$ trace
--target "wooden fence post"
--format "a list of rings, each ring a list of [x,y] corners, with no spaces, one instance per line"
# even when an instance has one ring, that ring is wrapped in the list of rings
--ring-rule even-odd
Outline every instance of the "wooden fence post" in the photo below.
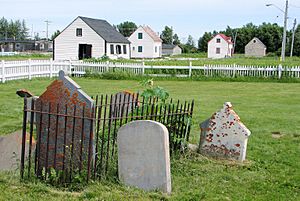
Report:
[[[236,72],[236,64],[234,62],[233,69],[233,78],[235,78]]]
[[[2,83],[5,83],[5,61],[3,60],[1,61],[2,75]]]
[[[32,78],[32,74],[31,63],[31,59],[28,59],[28,77],[30,81]]]
[[[282,66],[283,65],[279,64],[278,69],[278,77],[280,80],[282,76],[282,72],[283,68],[282,70]]]
[[[53,60],[54,59],[50,58],[50,78],[54,77],[53,76]]]
[[[193,76],[192,75],[192,61],[190,61],[189,64],[189,77]]]
[[[110,62],[108,60],[106,63],[106,71],[109,72],[109,68]]]
[[[143,60],[142,65],[142,75],[146,74],[145,73],[145,62]]]
[[[69,62],[69,76],[72,76],[72,63],[70,59]]]

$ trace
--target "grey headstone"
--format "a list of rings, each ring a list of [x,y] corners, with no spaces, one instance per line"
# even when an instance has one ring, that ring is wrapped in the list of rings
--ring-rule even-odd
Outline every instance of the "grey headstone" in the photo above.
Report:
[[[92,118],[92,109],[94,102],[86,93],[81,90],[80,86],[69,77],[65,75],[63,71],[59,71],[59,79],[54,81],[48,86],[46,91],[37,99],[35,107],[39,111],[41,110],[46,113],[42,115],[38,113],[36,118],[37,126],[37,133],[40,150],[39,153],[39,170],[45,167],[49,168],[54,167],[58,170],[60,170],[64,167],[69,167],[72,162],[74,168],[79,167],[81,157],[83,162],[93,155],[93,153],[88,155],[90,138],[93,142],[93,131],[90,133],[91,121],[87,119],[83,120],[77,117],[81,117]],[[60,116],[56,119],[56,115],[51,115],[49,118],[48,112],[56,114],[57,110],[61,114],[65,114],[67,109],[68,117]],[[74,113],[76,117],[74,123]],[[93,146],[91,149],[94,150]]]
[[[158,189],[169,194],[171,193],[171,179],[170,166],[169,143],[169,136],[167,128],[162,124],[154,121],[144,120],[142,121],[135,121],[127,124],[120,128],[117,138],[118,148],[118,161],[119,179],[127,185],[137,187],[147,191]]]

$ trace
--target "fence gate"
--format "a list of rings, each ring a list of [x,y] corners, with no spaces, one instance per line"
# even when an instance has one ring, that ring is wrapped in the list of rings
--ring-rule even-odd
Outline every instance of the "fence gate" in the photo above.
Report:
[[[21,158],[21,178],[28,178],[33,176],[56,183],[70,183],[76,180],[88,182],[91,179],[100,179],[117,176],[117,131],[123,125],[131,121],[138,120],[152,120],[157,121],[165,125],[169,131],[170,149],[171,153],[179,149],[188,142],[191,126],[191,120],[193,112],[194,101],[181,103],[179,100],[170,100],[166,102],[162,102],[156,98],[150,98],[146,99],[138,94],[132,94],[123,92],[113,95],[103,95],[95,97],[95,104],[91,109],[87,109],[84,105],[71,108],[66,105],[60,105],[48,104],[41,102],[37,102],[33,99],[24,98],[22,147]]]

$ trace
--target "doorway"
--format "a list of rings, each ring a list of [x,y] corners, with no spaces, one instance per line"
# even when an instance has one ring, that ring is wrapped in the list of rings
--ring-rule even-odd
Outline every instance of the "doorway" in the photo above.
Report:
[[[91,58],[92,56],[92,45],[86,44],[79,44],[79,54],[78,56],[79,60]]]

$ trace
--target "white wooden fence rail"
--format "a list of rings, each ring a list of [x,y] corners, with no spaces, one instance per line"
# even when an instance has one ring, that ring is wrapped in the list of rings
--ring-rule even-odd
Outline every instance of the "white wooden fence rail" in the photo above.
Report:
[[[227,65],[216,65],[192,66],[192,62],[187,66],[147,66],[142,63],[123,63],[99,62],[95,63],[91,62],[73,61],[55,61],[51,60],[38,60],[16,61],[1,61],[0,68],[0,79],[3,84],[6,80],[27,79],[31,79],[35,77],[50,77],[58,76],[58,71],[63,70],[75,76],[82,76],[88,71],[101,74],[102,73],[116,69],[129,72],[140,75],[165,76],[190,77],[195,74],[211,77],[216,76],[224,76],[229,77],[242,76],[265,77],[276,77],[280,78],[283,76],[294,78],[300,78],[300,66],[292,67],[273,66],[263,67],[249,66]],[[174,73],[165,73],[157,72],[157,70],[165,71],[168,70],[178,70]]]

